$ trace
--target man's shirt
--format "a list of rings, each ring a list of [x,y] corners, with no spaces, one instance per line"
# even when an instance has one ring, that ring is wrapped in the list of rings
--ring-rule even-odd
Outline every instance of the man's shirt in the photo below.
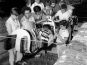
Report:
[[[66,20],[67,21],[71,15],[72,14],[72,10],[69,10],[64,13],[60,12],[62,11],[60,9],[55,15],[55,17],[59,16],[59,20]]]
[[[20,27],[20,24],[18,20],[14,20],[10,17],[9,16],[8,20],[7,20],[5,25],[6,25],[7,30],[8,34],[10,34],[17,29],[21,28]]]

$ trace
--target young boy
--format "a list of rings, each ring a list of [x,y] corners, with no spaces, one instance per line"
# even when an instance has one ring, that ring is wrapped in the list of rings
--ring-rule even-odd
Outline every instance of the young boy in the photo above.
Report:
[[[61,29],[57,30],[57,32],[55,34],[57,47],[58,59],[60,57],[62,50],[66,47],[66,43],[68,39],[69,35],[69,33],[67,29],[67,25],[68,27],[67,22],[61,22],[60,24],[59,22],[60,28]]]
[[[68,9],[66,4],[62,4],[61,6],[61,10],[57,11],[57,12],[54,16],[53,18],[59,17],[58,21],[59,19],[59,22],[63,20],[64,20],[68,21],[69,19],[69,17],[71,17],[73,11],[71,10],[73,9]]]
[[[48,50],[46,48],[52,44],[53,40],[54,36],[53,38],[53,33],[51,29],[51,26],[49,24],[45,24],[44,26],[43,24],[43,27],[39,34],[40,41],[41,39],[42,41],[42,47],[43,47],[46,52]]]

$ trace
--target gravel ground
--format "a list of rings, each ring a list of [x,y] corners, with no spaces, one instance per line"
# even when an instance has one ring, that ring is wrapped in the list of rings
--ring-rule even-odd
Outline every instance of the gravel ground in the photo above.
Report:
[[[27,64],[25,65],[52,65],[56,62],[57,58],[57,54],[49,53],[47,53],[44,57],[43,55],[41,56],[36,58],[32,58],[27,60]],[[0,65],[9,65],[8,61],[8,57],[5,57],[7,58],[3,58],[0,62]]]

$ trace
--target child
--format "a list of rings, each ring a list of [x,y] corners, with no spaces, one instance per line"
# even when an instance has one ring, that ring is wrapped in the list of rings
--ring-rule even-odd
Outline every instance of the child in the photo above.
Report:
[[[69,33],[66,27],[68,23],[66,22],[62,22],[58,24],[60,24],[60,29],[58,30],[57,31],[55,34],[56,39],[57,47],[58,59],[60,57],[62,50],[66,47],[66,43],[68,39],[69,35]]]
[[[62,4],[61,6],[61,10],[57,11],[57,12],[54,16],[53,18],[59,17],[58,21],[59,19],[59,22],[63,20],[69,21],[67,20],[69,20],[69,16],[70,18],[72,14],[72,9],[67,9],[67,5],[66,4]]]
[[[46,2],[46,6],[45,6],[44,10],[43,10],[46,15],[51,15],[52,11],[52,7],[50,6],[50,2]]]
[[[40,38],[39,36],[40,40],[42,40],[42,44],[45,51],[48,50],[46,48],[52,44],[54,36],[53,38],[53,32],[51,30],[51,26],[49,24],[45,24],[44,26],[43,24],[43,27],[39,34]]]

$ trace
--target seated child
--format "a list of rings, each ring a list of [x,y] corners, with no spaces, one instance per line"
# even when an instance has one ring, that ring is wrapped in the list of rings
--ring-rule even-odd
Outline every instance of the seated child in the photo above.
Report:
[[[56,41],[57,47],[58,58],[59,58],[62,51],[62,48],[63,50],[66,46],[66,43],[68,39],[69,35],[69,33],[67,29],[68,28],[66,28],[68,23],[66,22],[62,22],[58,25],[60,25],[60,29],[57,30],[57,32],[55,32],[55,36],[53,37],[56,37]]]
[[[49,24],[45,24],[44,26],[43,24],[43,27],[39,34],[40,41],[41,39],[42,41],[42,47],[46,48],[52,44],[54,37],[53,38],[53,33],[51,29],[51,26]]]

